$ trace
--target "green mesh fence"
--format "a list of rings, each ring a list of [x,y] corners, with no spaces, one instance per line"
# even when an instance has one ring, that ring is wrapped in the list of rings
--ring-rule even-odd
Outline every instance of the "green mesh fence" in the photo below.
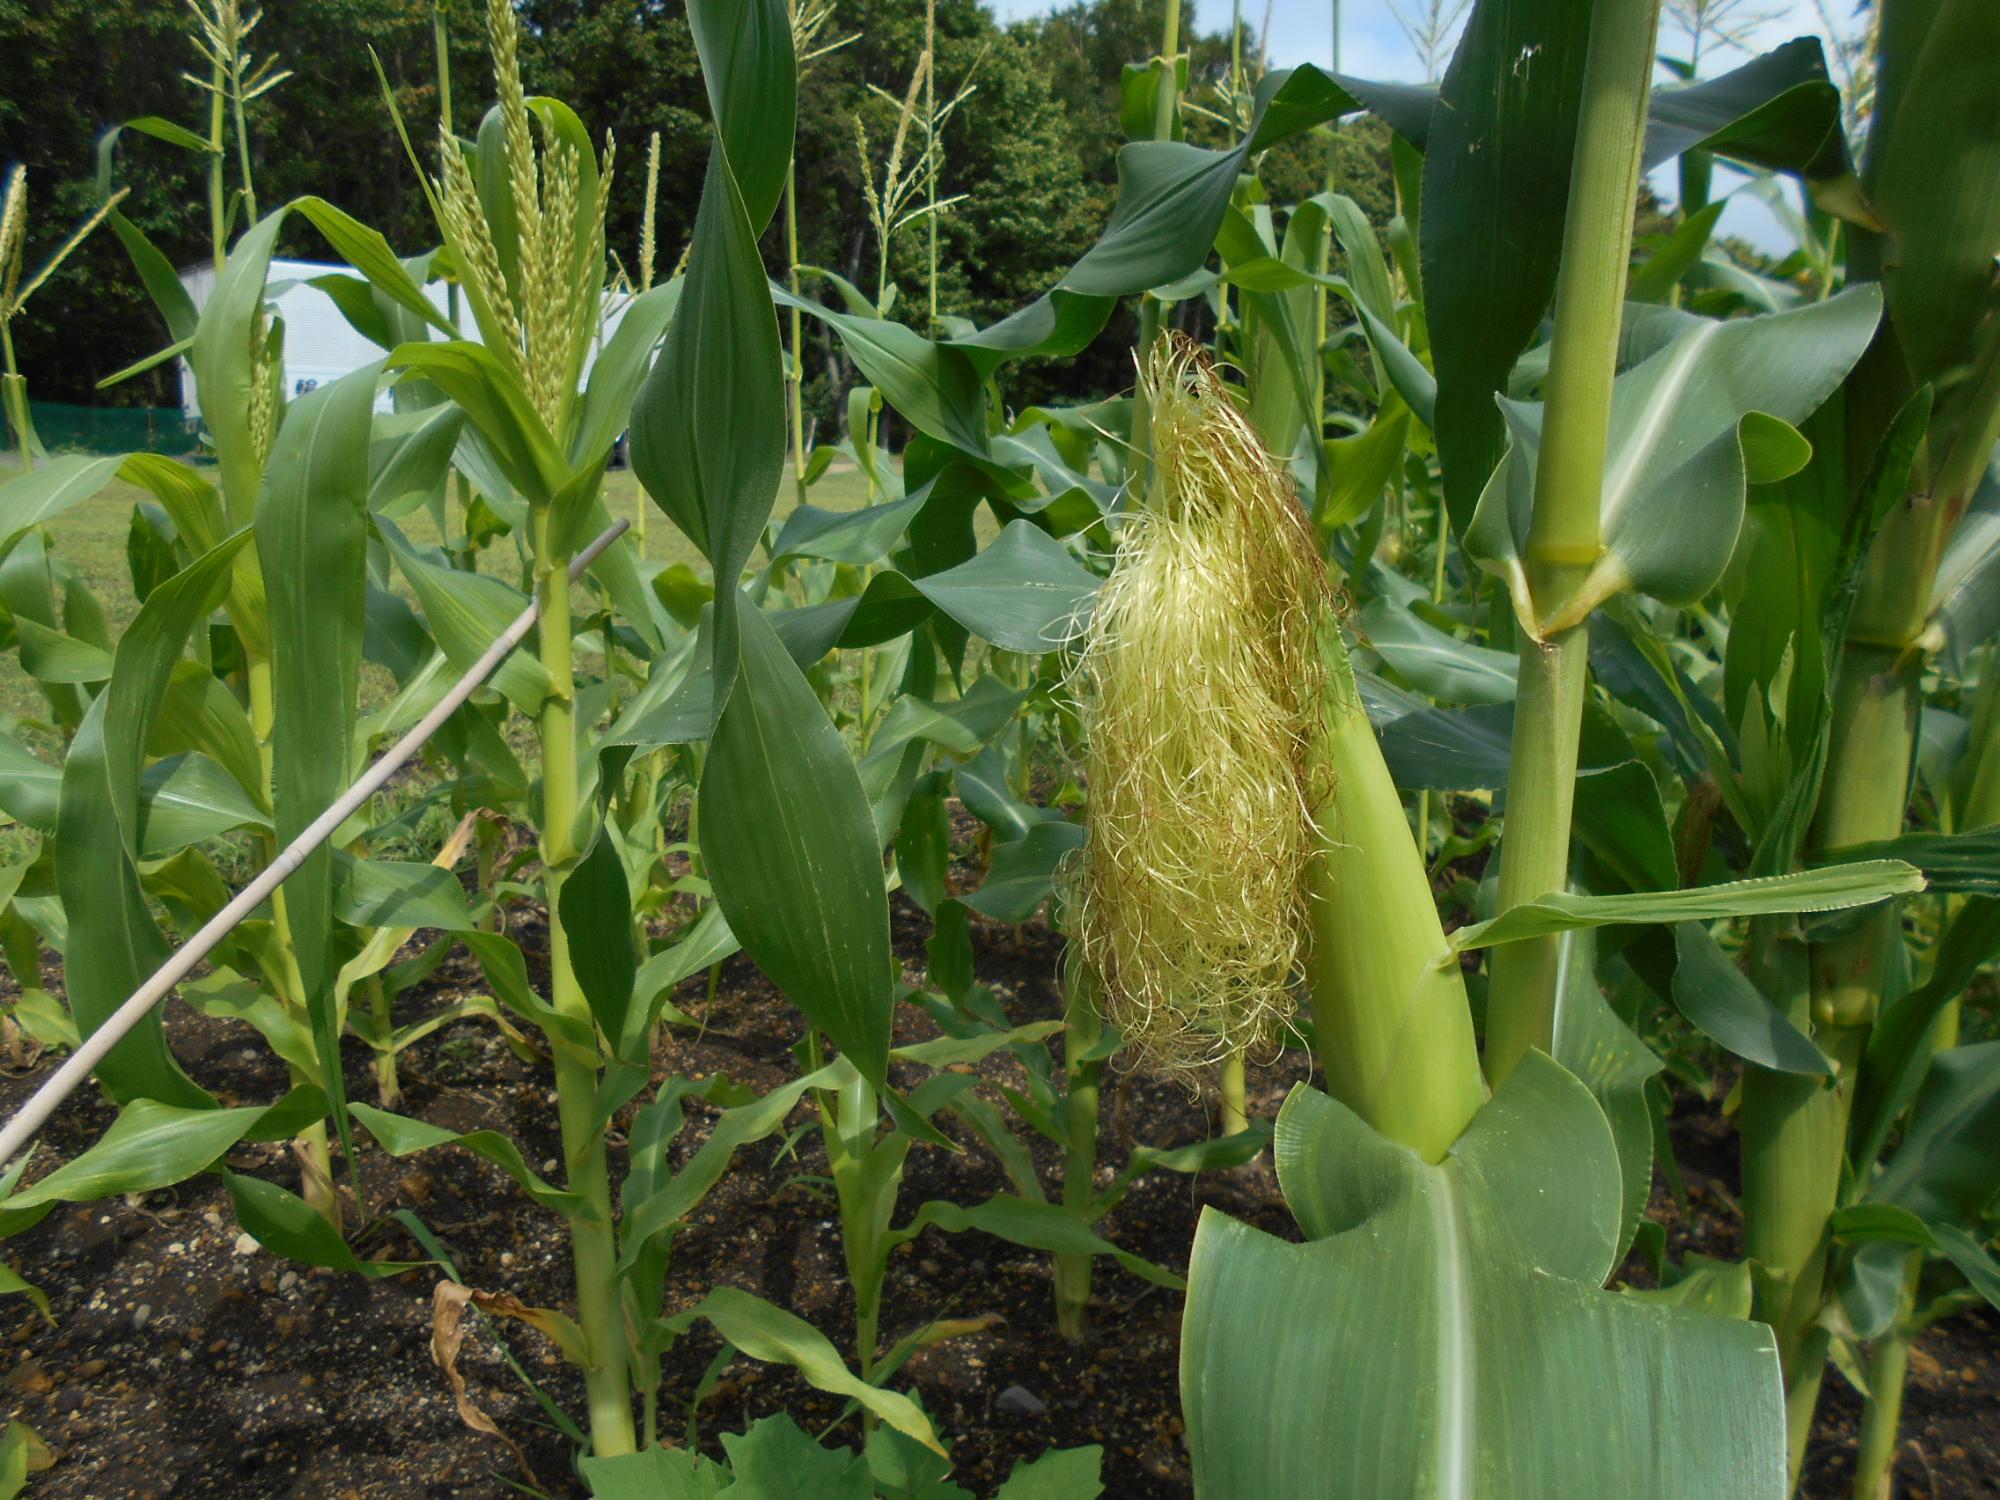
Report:
[[[134,408],[90,407],[36,401],[30,402],[30,416],[41,442],[49,453],[78,452],[105,454],[145,451],[171,456],[186,456],[198,451],[197,437],[178,408]]]

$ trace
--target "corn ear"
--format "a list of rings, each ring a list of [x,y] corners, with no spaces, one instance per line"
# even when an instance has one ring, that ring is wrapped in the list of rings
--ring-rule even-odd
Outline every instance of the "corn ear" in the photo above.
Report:
[[[1307,987],[1328,1091],[1380,1131],[1434,1161],[1441,1160],[1483,1102],[1484,1090],[1462,972],[1444,937],[1424,865],[1358,692],[1338,625],[1328,620],[1320,631],[1321,665],[1327,687],[1310,749],[1312,777],[1336,789],[1320,810],[1308,878],[1311,942],[1307,960]]]

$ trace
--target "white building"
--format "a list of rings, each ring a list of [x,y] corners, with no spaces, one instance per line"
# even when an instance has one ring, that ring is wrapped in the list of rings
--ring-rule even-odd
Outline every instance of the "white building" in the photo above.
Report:
[[[332,297],[312,282],[331,276],[360,282],[359,274],[343,265],[276,259],[269,264],[266,301],[283,324],[284,379],[293,397],[381,358],[384,351],[353,328]],[[217,280],[214,265],[205,263],[180,272],[180,278],[198,312],[204,308]],[[192,369],[184,358],[180,361],[182,401],[185,418],[192,424],[200,420]],[[608,337],[618,324],[629,298],[606,298],[609,307],[600,338]],[[426,285],[425,294],[443,315],[448,307],[447,289],[441,281]],[[478,341],[479,331],[467,311],[459,320],[464,337]],[[387,389],[378,398],[378,411],[391,408]],[[585,360],[586,376],[597,352],[595,346]]]

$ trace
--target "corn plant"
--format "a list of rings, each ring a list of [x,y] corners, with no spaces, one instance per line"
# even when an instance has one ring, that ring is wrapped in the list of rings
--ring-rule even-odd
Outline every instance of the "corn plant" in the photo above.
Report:
[[[837,307],[770,280],[758,245],[789,189],[797,80],[826,12],[779,0],[690,3],[716,133],[683,273],[638,287],[609,334],[603,215],[611,155],[562,104],[526,94],[511,6],[485,7],[498,101],[473,135],[413,142],[441,245],[413,258],[317,198],[256,218],[244,108],[264,85],[233,7],[204,12],[212,128],[133,127],[208,157],[218,284],[198,314],[143,235],[111,216],[194,371],[219,482],[143,457],[57,460],[0,488],[0,597],[66,754],[60,769],[8,737],[0,805],[42,838],[10,880],[5,955],[21,976],[63,946],[69,1009],[24,997],[21,1024],[85,1035],[183,932],[332,795],[529,601],[542,623],[441,742],[431,863],[380,858],[416,813],[343,829],[183,997],[256,1026],[293,1074],[280,1100],[220,1109],[178,1067],[155,1020],[99,1070],[122,1114],[93,1152],[0,1198],[0,1233],[70,1200],[221,1170],[243,1225],[283,1254],[373,1275],[406,1265],[359,1258],[331,1147],[475,1152],[571,1228],[575,1313],[442,1282],[439,1347],[456,1349],[469,1308],[530,1323],[582,1371],[584,1474],[599,1494],[724,1482],[673,1440],[665,1357],[699,1323],[746,1356],[790,1364],[862,1413],[860,1460],[771,1421],[725,1441],[737,1481],[811,1473],[854,1493],[933,1493],[947,1461],[930,1415],[890,1384],[921,1346],[980,1325],[976,1308],[885,1306],[889,1255],[922,1232],[984,1230],[1050,1253],[1057,1328],[1085,1338],[1096,1261],[1188,1294],[1181,1373],[1200,1494],[1784,1494],[1829,1356],[1866,1380],[1861,1493],[1882,1490],[1912,1334],[1992,1286],[1993,1043],[1956,1047],[1954,1002],[1996,947],[1995,433],[1993,142],[1961,128],[2000,54],[1986,6],[1887,6],[1869,150],[1857,173],[1817,45],[1795,42],[1720,78],[1650,89],[1658,3],[1477,5],[1436,88],[1384,87],[1304,68],[1243,80],[1220,148],[1181,141],[1177,4],[1153,67],[1131,70],[1118,201],[1103,234],[1048,294],[990,327],[892,321],[887,242],[936,175],[892,148],[876,296],[828,278]],[[674,1238],[744,1147],[792,1132],[804,1109],[825,1153],[853,1297],[851,1349],[737,1288],[666,1306]],[[1741,1059],[1747,1263],[1657,1268],[1656,1292],[1604,1290],[1642,1224],[1661,1132],[1656,1041],[1680,1028]],[[432,1025],[475,1014],[554,1067],[563,1182],[547,1182],[504,1135],[452,1133],[396,1113],[394,1052]],[[653,1073],[677,985],[741,949],[799,1010],[798,1076],[766,1094]],[[1690,193],[1681,225],[1632,254],[1639,174],[1712,154],[1798,184],[1804,284],[1743,273],[1708,242],[1718,214]],[[1141,1173],[1235,1165],[1270,1146],[1302,1244],[1206,1213],[1185,1276],[1120,1249],[1106,1224]],[[287,218],[310,222],[357,272],[335,295],[380,362],[287,403],[264,280]],[[1270,204],[1255,175],[1269,146],[1365,108],[1393,129],[1400,218],[1383,241],[1345,196]],[[808,498],[797,355],[806,318],[825,326],[861,375],[846,436],[872,503],[771,518],[785,470]],[[1097,1097],[1116,1049],[1184,1079],[1224,1064],[1225,1133],[1102,1164]],[[118,474],[151,492],[132,550],[144,606],[120,640],[38,527]],[[1019,1024],[974,973],[971,921],[1023,922],[1046,902],[1067,940],[1062,1020]],[[1132,398],[1009,414],[1006,364],[1078,353],[1136,295],[1143,331]],[[615,543],[572,591],[570,560],[605,524],[604,463],[628,425],[638,478],[712,572],[668,575]],[[980,1204],[901,1202],[909,1153],[969,1137],[999,1161],[1011,1189]],[[455,943],[474,955],[491,994],[402,1026],[395,1003]],[[1246,1118],[1242,1060],[1303,1043],[1319,1067],[1270,1124]],[[932,917],[928,983],[902,983],[888,936],[895,887]],[[221,1164],[238,1140],[301,1139],[300,1193]],[[421,547],[398,521],[442,499],[458,471],[467,546]],[[951,797],[986,828],[978,887],[949,881]],[[497,914],[540,909],[550,928],[546,995]],[[377,1104],[346,1101],[337,1048],[351,1030],[376,1051]],[[1081,1458],[1045,1459],[1001,1493],[1095,1492]],[[1446,930],[1431,862],[1494,856]],[[1027,795],[1034,757],[1074,755],[1081,783],[1044,808]],[[509,536],[523,589],[467,567],[474,531]],[[1007,1116],[963,1068],[1006,1055],[1022,1067]],[[497,868],[482,829],[531,822],[535,859]],[[1962,722],[1959,760],[1920,753],[1919,713]],[[392,668],[391,700],[359,712],[362,651]],[[522,766],[499,730],[513,711],[535,721],[539,766]],[[707,1139],[673,1163],[693,1098],[717,1111]],[[1062,1149],[1052,1193],[1016,1126]],[[480,838],[487,852],[471,899],[448,873]],[[885,407],[912,433],[897,461],[880,446]],[[828,665],[862,652],[858,708]],[[899,1044],[897,1017],[922,1012],[940,1035]],[[931,49],[899,111],[911,130]]]
[[[1334,289],[1354,307],[1374,366],[1378,401],[1391,392],[1409,413],[1398,434],[1392,406],[1365,431],[1391,453],[1357,475],[1355,460],[1375,456],[1353,445],[1320,447],[1321,433],[1310,428],[1313,455],[1354,494],[1326,518],[1338,548],[1346,520],[1368,514],[1381,487],[1400,479],[1401,437],[1418,426],[1437,436],[1445,500],[1473,555],[1501,586],[1492,599],[1511,615],[1519,662],[1454,645],[1446,654],[1461,682],[1484,675],[1506,681],[1516,732],[1510,792],[1515,837],[1503,846],[1500,918],[1449,941],[1420,921],[1392,943],[1390,913],[1430,910],[1415,854],[1388,856],[1408,837],[1378,811],[1390,805],[1388,773],[1368,752],[1351,671],[1337,658],[1325,666],[1328,702],[1347,705],[1339,784],[1382,792],[1333,798],[1324,864],[1352,849],[1371,849],[1387,863],[1310,895],[1301,917],[1296,893],[1267,917],[1274,929],[1309,923],[1316,937],[1311,963],[1332,965],[1334,973],[1308,977],[1328,1085],[1344,1113],[1322,1113],[1307,1127],[1307,1106],[1297,1102],[1280,1123],[1280,1163],[1340,1159],[1336,1149],[1310,1150],[1353,1118],[1431,1161],[1450,1157],[1462,1135],[1467,1172],[1486,1173],[1474,1144],[1484,1133],[1466,1128],[1491,1110],[1550,1110],[1549,1139],[1574,1138],[1574,1126],[1555,1127],[1556,1103],[1513,1104],[1504,1090],[1486,1107],[1463,1000],[1453,999],[1438,953],[1472,950],[1496,938],[1485,1072],[1497,1085],[1521,1067],[1536,1075],[1513,1098],[1556,1086],[1561,1074],[1531,1055],[1550,1049],[1586,1074],[1599,1097],[1598,1116],[1619,1126],[1595,1137],[1605,1143],[1596,1210],[1615,1225],[1578,1279],[1602,1279],[1626,1241],[1643,1198],[1651,1132],[1634,1141],[1637,1053],[1608,1071],[1587,1062],[1593,1050],[1614,1045],[1587,981],[1592,964],[1583,931],[1614,912],[1688,931],[1687,925],[1776,903],[1777,911],[1849,906],[1912,887],[1918,876],[1907,864],[1852,864],[1828,873],[1772,874],[1773,883],[1674,890],[1677,869],[1608,842],[1598,806],[1589,807],[1579,836],[1613,862],[1585,877],[1629,896],[1564,895],[1572,880],[1569,796],[1579,770],[1596,763],[1578,760],[1584,702],[1585,622],[1602,610],[1613,620],[1633,617],[1629,594],[1691,606],[1719,582],[1742,525],[1745,481],[1780,483],[1804,447],[1782,436],[1813,414],[1858,358],[1875,327],[1880,302],[1860,292],[1783,317],[1726,325],[1671,318],[1635,321],[1621,346],[1619,308],[1625,284],[1626,242],[1600,227],[1628,222],[1637,163],[1726,143],[1733,157],[1802,174],[1820,203],[1858,216],[1855,185],[1836,131],[1837,107],[1812,47],[1789,47],[1715,86],[1665,91],[1650,103],[1655,126],[1644,156],[1639,143],[1654,24],[1648,6],[1606,7],[1594,31],[1549,15],[1504,17],[1489,7],[1475,14],[1432,121],[1427,97],[1366,89],[1360,100],[1309,70],[1266,80],[1252,131],[1236,149],[1195,158],[1139,146],[1128,148],[1123,169],[1125,192],[1108,232],[1045,304],[1020,316],[1016,326],[1058,341],[1066,318],[1083,321],[1093,294],[1168,285],[1197,271],[1212,241],[1169,233],[1147,212],[1155,204],[1205,202],[1203,223],[1227,227],[1228,198],[1243,164],[1281,131],[1362,103],[1381,109],[1410,145],[1423,149],[1423,266],[1399,257],[1397,269],[1407,294],[1421,285],[1426,300],[1423,339],[1398,308],[1382,306],[1388,277],[1364,286],[1358,274]],[[1352,1450],[1335,1403],[1319,1406],[1319,1394],[1339,1384],[1331,1367],[1324,1382],[1287,1380],[1281,1393],[1257,1373],[1279,1365],[1270,1352],[1297,1324],[1259,1323],[1255,1297],[1285,1283],[1277,1250],[1259,1274],[1234,1269],[1264,1253],[1215,1226],[1198,1246],[1189,1327],[1190,1413],[1199,1469],[1217,1493],[1286,1493],[1286,1474],[1352,1473]],[[1632,1331],[1605,1336],[1657,1342],[1652,1356],[1689,1400],[1706,1399],[1738,1380],[1727,1416],[1744,1435],[1727,1457],[1686,1457],[1687,1465],[1717,1462],[1736,1477],[1714,1483],[1766,1494],[1783,1481],[1780,1416],[1766,1394],[1774,1346],[1751,1329],[1687,1322],[1684,1315],[1631,1302],[1604,1302],[1605,1329],[1624,1318]],[[1380,1443],[1384,1463],[1428,1463],[1427,1452],[1482,1473],[1535,1474],[1563,1444],[1538,1438],[1510,1449],[1497,1438],[1469,1446],[1467,1426],[1484,1395],[1450,1382],[1461,1404],[1415,1420],[1441,1444],[1396,1440]],[[1500,263],[1490,244],[1496,185],[1527,169],[1569,191],[1571,212],[1531,219],[1525,227],[1532,275]],[[982,453],[988,445],[956,416],[945,381],[892,383],[885,368],[884,394],[935,440]],[[1276,240],[1266,235],[1262,250],[1224,251],[1223,278],[1236,277],[1261,293],[1317,284],[1307,264],[1275,254]],[[1385,600],[1381,662],[1412,665],[1440,654],[1435,625],[1401,624],[1411,595],[1396,591]],[[1334,1196],[1318,1209],[1303,1194],[1341,1191],[1335,1182],[1310,1191],[1301,1177],[1295,1205],[1309,1215],[1308,1232],[1335,1235],[1369,1210]],[[1224,1434],[1268,1429],[1273,1399],[1302,1388],[1315,1394],[1297,1398],[1303,1414],[1283,1430],[1294,1443],[1232,1443]],[[1664,497],[1692,484],[1712,517],[1691,537],[1664,521]],[[976,369],[989,339],[933,345],[946,371],[960,354]],[[1359,1323],[1296,1333],[1322,1350],[1337,1349],[1342,1335],[1362,1339]],[[1557,306],[1556,342],[1539,350],[1524,349],[1553,296]],[[1395,888],[1387,871],[1400,868],[1409,891],[1403,901],[1355,902],[1354,892]],[[869,332],[828,314],[866,371]],[[1733,124],[1746,105],[1790,95],[1753,127]],[[1667,1427],[1632,1432],[1634,1454],[1671,1440]],[[1373,591],[1381,575],[1364,554],[1356,560],[1358,582]],[[1314,372],[1294,354],[1293,391],[1313,388]],[[1292,432],[1256,434],[1277,451],[1296,453]],[[1768,129],[1779,115],[1789,115],[1797,134],[1784,144]],[[1621,1459],[1611,1455],[1605,1483],[1631,1483]],[[1446,558],[1440,546],[1432,602],[1441,605]],[[1412,1375],[1434,1394],[1447,1366]],[[1162,724],[1143,744],[1172,744],[1172,726]],[[1133,430],[1140,437],[1158,413],[1143,406]],[[1297,1469],[1274,1468],[1276,1452],[1300,1455]],[[1526,352],[1522,376],[1509,388],[1508,368]],[[1671,412],[1668,423],[1642,423],[1639,412]],[[1669,1488],[1704,1488],[1687,1470]],[[1420,1189],[1413,1178],[1408,1193],[1456,1194],[1457,1188]],[[1320,1300],[1311,1294],[1281,1298],[1284,1307]],[[1382,995],[1410,995],[1408,1002],[1383,1008]],[[1239,1399],[1257,1404],[1255,1418],[1230,1404]],[[1532,88],[1526,80],[1538,63],[1546,69]],[[1253,404],[1270,383],[1252,381]],[[1496,409],[1492,397],[1505,392],[1514,400]],[[1319,738],[1297,723],[1300,743]],[[1366,1478],[1354,1481],[1358,1493],[1373,1493]],[[1620,770],[1614,781],[1644,787]],[[1310,808],[1310,784],[1295,799]],[[1262,1337],[1244,1339],[1243,1328],[1257,1327]],[[1593,1118],[1578,1100],[1578,1120]],[[1475,158],[1465,142],[1489,151]],[[1550,1404],[1571,1408],[1568,1395]],[[1381,687],[1366,689],[1380,703]]]

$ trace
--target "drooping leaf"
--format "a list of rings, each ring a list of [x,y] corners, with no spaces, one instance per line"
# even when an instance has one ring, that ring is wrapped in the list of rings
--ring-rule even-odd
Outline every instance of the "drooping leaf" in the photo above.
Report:
[[[741,670],[716,723],[701,784],[704,852],[715,896],[743,950],[872,1083],[884,1081],[893,997],[887,909],[880,845],[853,760],[818,700],[760,611],[740,592],[732,591],[724,606],[736,610],[741,634]]]
[[[1817,1046],[1737,968],[1701,923],[1690,921],[1675,926],[1677,960],[1673,982],[1673,1001],[1684,1017],[1712,1040],[1739,1057],[1774,1070],[1822,1077],[1830,1075],[1833,1068]]]
[[[42,1218],[58,1202],[86,1202],[127,1193],[143,1193],[173,1185],[210,1168],[239,1142],[281,1140],[296,1134],[325,1113],[325,1100],[316,1087],[301,1086],[271,1105],[228,1108],[178,1106],[155,1099],[141,1099],[127,1105],[94,1146],[27,1186],[0,1200],[0,1237],[16,1233]]]
[[[717,1287],[698,1305],[674,1320],[685,1327],[697,1318],[709,1321],[727,1342],[754,1359],[793,1366],[816,1388],[851,1399],[910,1438],[940,1453],[944,1452],[925,1414],[909,1397],[865,1383],[849,1369],[827,1338],[799,1317],[734,1287]],[[741,1463],[732,1447],[732,1468]]]

